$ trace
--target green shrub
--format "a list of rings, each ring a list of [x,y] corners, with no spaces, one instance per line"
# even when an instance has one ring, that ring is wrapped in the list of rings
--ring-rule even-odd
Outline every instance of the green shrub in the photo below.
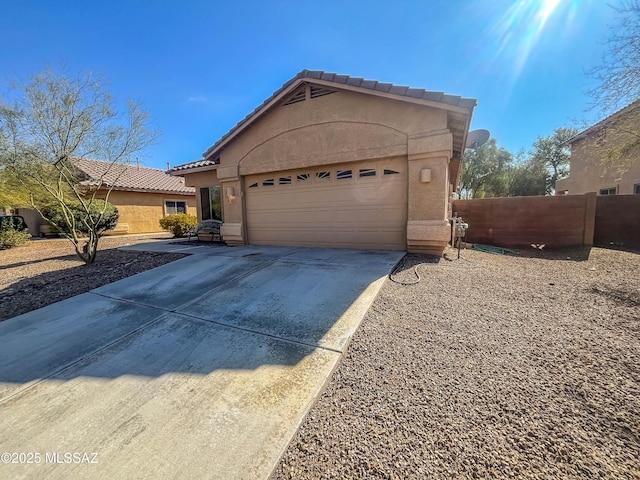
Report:
[[[197,225],[197,217],[183,213],[178,213],[174,214],[171,214],[159,220],[161,228],[171,231],[175,237],[180,237],[184,236]]]
[[[89,207],[90,225],[97,221],[96,232],[100,234],[107,230],[113,229],[117,224],[119,217],[119,212],[115,206],[103,200],[94,200]],[[42,213],[45,218],[54,224],[55,229],[64,233],[71,233],[71,228],[66,220],[61,206],[57,203],[46,206],[42,209]],[[73,215],[75,224],[75,229],[77,233],[86,234],[89,230],[84,221],[87,215],[85,209],[78,203],[72,203],[67,205]],[[99,216],[104,208],[102,218],[98,221]]]
[[[11,248],[28,242],[32,235],[27,231],[20,231],[15,229],[13,224],[10,219],[5,219],[0,225],[0,248]]]

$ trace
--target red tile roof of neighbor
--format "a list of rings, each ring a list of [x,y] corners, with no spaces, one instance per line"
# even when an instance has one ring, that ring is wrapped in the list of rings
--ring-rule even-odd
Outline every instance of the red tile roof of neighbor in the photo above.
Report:
[[[284,84],[260,105],[256,108],[213,144],[204,154],[207,158],[174,167],[170,172],[175,172],[216,165],[217,161],[210,159],[225,143],[247,124],[248,124],[275,100],[300,82],[307,80],[311,83],[315,81],[324,84],[332,84],[339,88],[361,89],[365,91],[373,91],[380,95],[390,95],[400,99],[408,100],[413,99],[442,104],[444,108],[455,109],[461,111],[469,111],[469,116],[477,103],[476,99],[452,95],[441,92],[403,86],[398,86],[393,84],[321,71],[304,69]],[[466,132],[458,141],[460,150],[462,152],[466,136]]]
[[[212,166],[217,164],[217,162],[212,160],[199,160],[176,166],[171,170],[171,172],[194,169],[201,167]]]
[[[171,176],[163,170],[141,166],[86,159],[75,159],[74,164],[87,177],[81,184],[96,186],[101,180],[103,185],[111,187],[115,190],[120,190],[161,193],[189,195],[195,195],[195,188],[185,186],[183,178]]]

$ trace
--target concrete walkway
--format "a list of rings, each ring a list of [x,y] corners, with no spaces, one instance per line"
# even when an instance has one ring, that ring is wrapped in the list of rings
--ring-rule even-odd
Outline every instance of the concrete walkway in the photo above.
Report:
[[[0,323],[0,452],[23,454],[0,458],[0,478],[100,479],[105,478],[184,478],[267,479],[337,362],[392,267],[401,259],[403,252],[306,249],[275,247],[228,247],[175,245],[164,241],[126,247],[131,250],[178,251],[193,253],[189,257]]]

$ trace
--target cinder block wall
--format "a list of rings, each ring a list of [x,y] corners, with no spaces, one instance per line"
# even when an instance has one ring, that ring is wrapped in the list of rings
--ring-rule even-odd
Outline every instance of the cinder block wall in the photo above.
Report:
[[[597,197],[594,239],[594,245],[606,247],[613,245],[628,248],[640,249],[640,195],[614,195],[610,196],[601,196]]]
[[[453,201],[453,210],[469,224],[466,241],[505,247],[514,247],[529,246],[533,243],[544,244],[549,248],[592,244],[595,218],[596,195],[592,193],[583,195],[493,198],[487,199],[457,200]]]

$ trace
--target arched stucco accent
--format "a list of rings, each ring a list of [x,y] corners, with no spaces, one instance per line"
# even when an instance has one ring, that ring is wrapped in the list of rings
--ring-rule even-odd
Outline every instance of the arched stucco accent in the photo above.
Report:
[[[253,147],[239,162],[239,174],[244,175],[299,168],[325,164],[338,163],[394,156],[407,154],[407,137],[405,133],[385,125],[361,122],[332,121],[308,125],[281,132]]]

